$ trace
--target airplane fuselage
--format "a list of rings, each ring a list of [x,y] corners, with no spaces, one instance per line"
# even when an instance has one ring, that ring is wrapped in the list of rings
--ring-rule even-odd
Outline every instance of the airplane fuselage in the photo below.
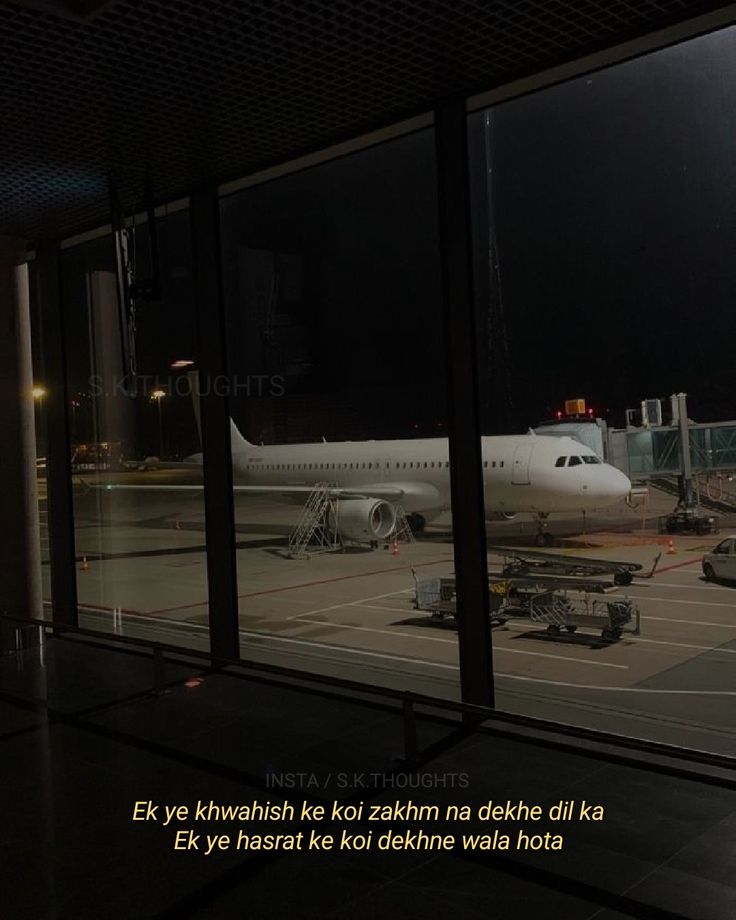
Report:
[[[428,520],[450,509],[450,464],[447,438],[348,442],[324,442],[288,445],[255,446],[242,439],[233,425],[233,455],[234,469],[241,483],[271,487],[310,486],[320,482],[336,483],[339,487],[360,490],[369,495],[390,484],[403,490],[401,504],[406,512],[420,514]],[[482,438],[483,475],[487,513],[529,512],[539,514],[588,510],[613,504],[628,496],[631,486],[627,477],[615,468],[600,462],[592,450],[571,438],[521,435]]]

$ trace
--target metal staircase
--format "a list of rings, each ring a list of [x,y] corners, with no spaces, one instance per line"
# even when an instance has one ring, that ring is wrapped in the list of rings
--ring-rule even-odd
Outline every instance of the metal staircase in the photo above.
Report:
[[[314,551],[332,551],[341,548],[337,525],[338,501],[334,496],[337,486],[336,482],[320,482],[316,483],[305,504],[298,522],[289,537],[288,552],[290,558],[303,559],[309,556],[307,549],[310,545],[314,546]]]
[[[561,628],[566,624],[567,618],[572,611],[572,606],[566,597],[545,592],[538,597],[532,598],[529,608],[530,620],[535,623],[540,623]]]
[[[407,519],[406,513],[401,505],[395,506],[396,514],[396,518],[394,528],[388,539],[404,543],[416,543],[415,538]]]

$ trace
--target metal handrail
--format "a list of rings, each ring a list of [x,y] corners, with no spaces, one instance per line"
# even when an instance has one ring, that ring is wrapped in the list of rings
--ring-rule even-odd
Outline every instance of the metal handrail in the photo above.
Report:
[[[309,683],[318,684],[401,703],[404,719],[405,761],[412,764],[418,756],[414,706],[437,709],[462,715],[470,723],[467,728],[477,730],[483,722],[494,722],[494,730],[498,733],[498,726],[548,733],[554,738],[511,734],[518,740],[526,740],[589,756],[602,756],[601,752],[590,747],[584,749],[570,739],[590,745],[608,745],[620,749],[613,755],[606,753],[606,758],[621,763],[721,786],[736,787],[736,776],[707,775],[700,772],[695,767],[703,765],[733,773],[736,769],[736,758],[695,749],[680,748],[666,743],[645,740],[578,726],[562,724],[539,718],[415,692],[368,684],[359,681],[272,664],[225,657],[210,651],[203,651],[133,636],[126,636],[69,624],[61,624],[45,619],[13,615],[1,612],[0,619],[49,630],[61,638],[63,633],[152,651],[154,671],[154,691],[163,690],[163,665],[166,655],[206,661],[215,669],[234,668],[241,671],[254,671]],[[643,760],[628,753],[621,753],[621,748],[649,757],[662,757],[679,761],[692,766],[676,766]]]

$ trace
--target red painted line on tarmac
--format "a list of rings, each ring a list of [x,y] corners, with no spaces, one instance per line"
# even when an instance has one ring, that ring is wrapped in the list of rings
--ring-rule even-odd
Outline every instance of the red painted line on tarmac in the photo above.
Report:
[[[660,574],[668,571],[699,563],[703,560],[699,557],[694,559],[688,560],[660,568],[656,570],[653,577],[655,577]]]
[[[322,579],[290,586],[285,586],[261,591],[238,595],[239,599],[264,595],[297,589],[298,588],[316,586],[329,583],[342,581],[394,572],[406,571],[410,571],[412,567],[415,568],[434,565],[452,560],[453,556],[448,558],[413,565],[401,566],[395,568],[376,570],[367,572]]]
[[[260,596],[330,583],[388,573],[392,572],[409,571],[414,568],[434,565],[452,560],[452,556],[444,559],[393,568],[387,568],[362,573],[340,576],[280,587],[238,595],[238,599]],[[123,608],[121,613],[153,616],[165,613],[200,607],[209,607],[209,602],[205,601],[145,611],[134,611]],[[84,609],[88,609],[112,612],[114,608],[100,605],[79,605]]]

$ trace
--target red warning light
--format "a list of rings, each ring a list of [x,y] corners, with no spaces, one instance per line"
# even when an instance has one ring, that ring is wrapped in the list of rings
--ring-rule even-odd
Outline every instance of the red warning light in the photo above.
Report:
[[[563,414],[559,409],[556,413],[556,416],[559,421],[562,417],[562,413]]]
[[[588,414],[591,418],[593,416],[594,412],[595,411],[591,408],[589,408],[588,410]]]

